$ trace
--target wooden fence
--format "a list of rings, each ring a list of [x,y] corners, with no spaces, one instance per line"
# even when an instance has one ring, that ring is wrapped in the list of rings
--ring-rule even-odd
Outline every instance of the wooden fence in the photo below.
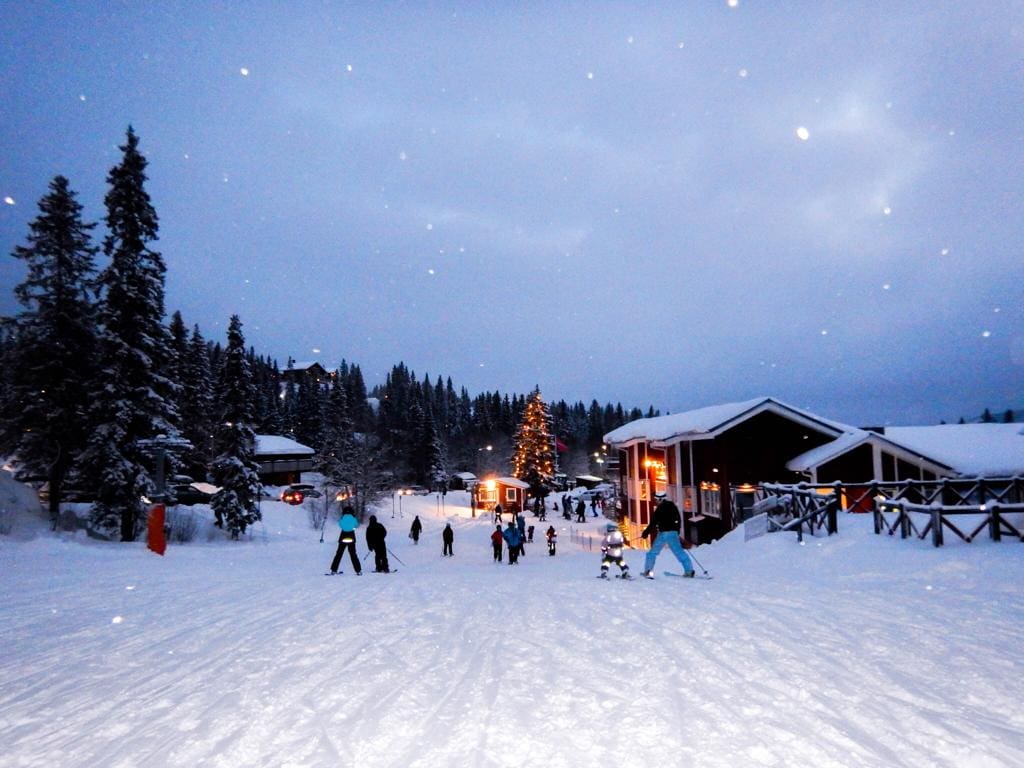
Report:
[[[770,531],[797,531],[798,541],[803,541],[804,526],[812,537],[816,530],[825,530],[829,536],[838,532],[838,512],[840,508],[839,498],[835,492],[827,493],[801,485],[764,484],[762,488],[765,497],[754,507],[757,514],[763,510],[767,515]]]
[[[930,533],[933,545],[937,547],[944,545],[944,530],[948,529],[965,542],[970,543],[984,530],[988,530],[990,539],[1000,542],[1005,534],[1024,543],[1024,525],[1019,522],[1018,514],[1024,517],[1024,504],[1004,504],[997,502],[989,502],[978,505],[967,505],[915,504],[904,499],[877,501],[874,513],[874,528],[876,534],[887,533],[892,536],[898,528],[901,538],[907,538],[913,535],[922,540]]]
[[[857,484],[764,484],[759,490],[760,501],[754,506],[757,511],[772,509],[769,513],[770,530],[789,530],[795,528],[801,538],[803,525],[813,535],[815,528],[826,527],[830,534],[837,531],[835,513],[840,509],[850,512],[869,512],[874,516],[874,533],[894,535],[898,529],[902,538],[916,537],[922,540],[930,535],[935,547],[944,545],[944,532],[948,530],[968,544],[986,529],[992,541],[1000,541],[1005,537],[1024,542],[1024,478],[1015,476],[999,478],[961,478],[932,480],[875,481]]]

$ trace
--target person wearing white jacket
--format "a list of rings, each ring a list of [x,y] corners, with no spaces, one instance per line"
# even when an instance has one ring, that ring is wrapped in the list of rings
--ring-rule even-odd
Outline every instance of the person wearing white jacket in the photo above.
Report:
[[[620,567],[620,577],[626,579],[631,578],[628,565],[622,555],[622,550],[626,542],[622,533],[614,523],[609,522],[606,526],[606,534],[602,540],[602,557],[600,578],[608,579],[609,566],[613,563]]]

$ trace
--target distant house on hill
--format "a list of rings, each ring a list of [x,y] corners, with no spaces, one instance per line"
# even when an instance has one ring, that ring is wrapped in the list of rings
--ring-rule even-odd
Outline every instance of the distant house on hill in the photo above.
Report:
[[[284,380],[290,380],[296,383],[304,377],[308,377],[313,379],[318,382],[326,382],[333,374],[327,371],[319,362],[315,361],[297,362],[289,359],[287,367],[282,370],[281,374]]]
[[[301,481],[301,472],[312,471],[315,450],[287,437],[275,435],[256,435],[256,459],[260,466],[259,474],[262,482],[267,485],[285,485]]]

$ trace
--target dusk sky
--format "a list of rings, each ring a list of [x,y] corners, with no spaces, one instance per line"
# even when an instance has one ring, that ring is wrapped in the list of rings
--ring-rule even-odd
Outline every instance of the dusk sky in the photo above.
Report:
[[[1,16],[0,315],[18,311],[11,290],[24,273],[10,253],[24,238],[53,176],[67,175],[91,221],[102,220],[106,177],[130,123],[149,162],[147,187],[160,219],[159,249],[167,262],[167,308],[222,342],[231,313],[240,314],[248,343],[274,358],[358,363],[372,387],[400,360],[421,376],[451,376],[457,388],[525,393],[538,384],[547,400],[592,400],[675,411],[766,395],[853,424],[919,424],[1024,406],[1024,10],[1022,2],[771,2],[764,0],[697,0],[665,3],[4,2]]]

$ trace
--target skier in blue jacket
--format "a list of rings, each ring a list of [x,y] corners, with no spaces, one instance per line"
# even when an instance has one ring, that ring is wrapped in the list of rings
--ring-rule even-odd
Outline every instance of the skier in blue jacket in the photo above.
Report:
[[[355,516],[354,509],[350,506],[346,506],[338,523],[340,529],[339,544],[330,569],[331,574],[337,573],[344,552],[347,547],[356,574],[361,576],[361,566],[355,550],[356,537],[355,531],[359,524],[358,520]]]
[[[514,522],[510,520],[507,525],[507,527],[503,533],[503,536],[508,546],[509,560],[509,564],[513,565],[517,564],[520,545],[521,543],[519,532]]]

